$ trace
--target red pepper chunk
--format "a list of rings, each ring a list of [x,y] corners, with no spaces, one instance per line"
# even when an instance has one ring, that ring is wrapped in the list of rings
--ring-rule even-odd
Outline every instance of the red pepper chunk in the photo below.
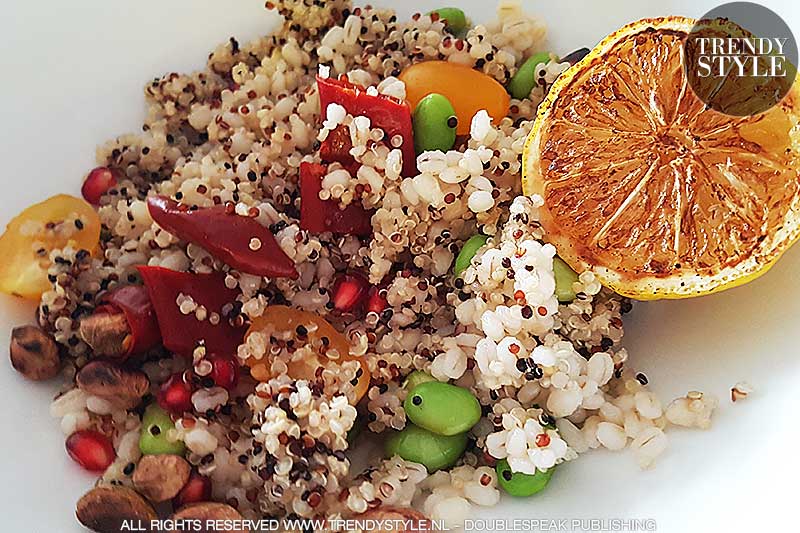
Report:
[[[408,177],[416,175],[416,156],[414,148],[411,112],[408,102],[386,95],[370,95],[361,87],[344,80],[316,76],[317,80],[321,109],[321,114],[324,119],[329,103],[336,103],[344,107],[347,112],[354,116],[365,116],[369,118],[373,126],[383,129],[388,140],[398,135],[403,139],[400,148],[403,158],[402,176]],[[330,161],[337,161],[347,166],[341,158],[353,159],[349,154],[349,150],[352,146],[349,139],[339,135],[333,137],[328,147],[322,142],[321,152],[330,154]]]
[[[300,188],[301,192],[300,227],[312,233],[321,233],[327,231],[342,235],[370,236],[372,232],[371,219],[372,213],[356,202],[350,204],[344,209],[340,209],[336,200],[320,200],[319,195],[322,188],[322,180],[328,171],[324,165],[312,163],[302,162],[300,166]]]
[[[128,326],[132,340],[124,356],[145,352],[159,344],[161,340],[161,334],[153,306],[146,288],[139,285],[126,285],[115,289],[104,295],[99,302],[99,306],[95,309],[94,314],[108,312],[112,313],[121,312],[124,316]]]
[[[297,279],[298,275],[293,262],[281,249],[271,232],[253,218],[230,213],[224,204],[206,208],[190,209],[164,196],[152,196],[147,199],[148,210],[154,221],[160,226],[181,239],[202,247],[212,255],[234,268],[246,273],[265,277]]]
[[[239,292],[234,289],[230,289],[224,284],[225,275],[218,272],[202,274],[175,271],[160,267],[140,266],[138,268],[153,304],[162,336],[164,347],[175,353],[189,356],[202,340],[209,354],[235,355],[237,348],[242,341],[247,328],[243,326],[234,327],[223,312],[223,307],[234,302]],[[206,311],[205,320],[199,320],[194,311],[187,314],[182,313],[177,302],[179,294],[191,297],[198,307],[202,305]],[[212,320],[212,314],[219,315],[219,320],[215,325]]]
[[[323,162],[339,162],[352,176],[356,176],[357,172],[361,165],[354,159],[350,153],[352,145],[349,128],[343,125],[340,125],[329,132],[326,138],[320,145],[320,157]]]

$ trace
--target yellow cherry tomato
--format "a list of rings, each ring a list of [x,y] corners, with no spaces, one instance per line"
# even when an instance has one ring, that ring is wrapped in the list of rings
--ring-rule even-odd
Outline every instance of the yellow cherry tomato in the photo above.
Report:
[[[369,372],[365,358],[351,355],[348,340],[329,323],[317,314],[279,305],[268,306],[261,316],[253,319],[245,338],[255,331],[271,334],[291,332],[298,347],[303,343],[310,343],[316,347],[320,347],[316,358],[289,362],[288,367],[288,375],[295,379],[315,380],[317,369],[349,361],[358,361],[362,370],[355,387],[355,399],[351,403],[355,404],[366,392],[369,385]],[[271,378],[269,363],[262,359],[250,358],[246,362],[254,379],[265,382]],[[298,335],[298,327],[305,328],[306,335]]]
[[[404,70],[399,77],[406,85],[406,99],[413,110],[422,98],[432,93],[441,94],[449,100],[455,110],[458,121],[456,132],[459,136],[469,134],[471,121],[474,115],[481,110],[486,110],[496,124],[508,114],[510,98],[505,88],[493,78],[481,72],[466,66],[446,61],[428,61],[412,65]]]
[[[101,222],[94,208],[82,199],[62,194],[50,198],[40,203],[32,205],[10,221],[0,239],[0,291],[6,293],[31,299],[37,299],[52,286],[47,277],[47,271],[51,264],[49,257],[51,251],[69,246],[77,250],[82,249],[92,252],[96,249],[99,241]]]

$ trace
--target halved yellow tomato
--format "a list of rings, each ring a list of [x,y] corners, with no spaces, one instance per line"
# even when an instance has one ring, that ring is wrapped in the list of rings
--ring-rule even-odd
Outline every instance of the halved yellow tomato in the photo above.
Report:
[[[355,399],[351,403],[355,404],[366,392],[369,385],[369,369],[363,357],[351,355],[348,340],[328,322],[317,314],[280,305],[274,305],[268,307],[261,316],[253,320],[245,338],[257,331],[270,335],[289,332],[296,336],[299,327],[305,328],[306,334],[301,336],[301,341],[323,347],[315,358],[293,361],[288,366],[288,375],[295,379],[315,380],[317,369],[321,367],[327,367],[349,361],[358,361],[362,371],[355,386]],[[269,364],[263,359],[251,358],[245,361],[250,368],[252,377],[260,381],[268,381],[272,376],[269,370]]]
[[[54,196],[40,203],[32,205],[10,221],[0,240],[0,291],[30,299],[38,299],[51,285],[47,277],[47,272],[51,264],[49,257],[50,251],[70,246],[75,249],[84,249],[92,253],[98,245],[101,225],[98,215],[92,206],[81,199],[64,194]]]
[[[479,110],[486,110],[496,125],[508,115],[510,96],[504,87],[492,77],[467,66],[446,61],[428,61],[411,65],[398,76],[406,85],[406,99],[413,110],[424,97],[433,93],[441,94],[449,100],[455,110],[458,121],[457,128],[457,135],[469,135],[472,118]]]

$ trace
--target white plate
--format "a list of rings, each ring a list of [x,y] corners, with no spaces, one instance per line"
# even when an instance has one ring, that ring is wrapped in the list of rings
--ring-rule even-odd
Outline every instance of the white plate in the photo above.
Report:
[[[723,531],[796,531],[796,484],[800,476],[800,463],[794,448],[800,434],[797,428],[800,330],[800,245],[788,253],[769,274],[748,286],[702,299],[637,305],[629,317],[627,341],[633,364],[648,375],[654,389],[666,399],[695,388],[719,395],[721,404],[711,431],[670,431],[670,447],[653,471],[640,472],[630,454],[592,453],[559,469],[546,493],[531,499],[503,501],[502,505],[482,512],[483,519],[654,519],[660,532]],[[0,195],[0,224],[4,224],[25,205],[60,191],[77,192],[82,174],[94,165],[94,145],[118,134],[138,129],[143,115],[142,87],[148,79],[163,72],[199,68],[212,47],[233,34],[243,40],[263,32],[269,21],[259,0],[232,2],[201,0],[140,0],[129,2],[51,0],[6,2],[0,20],[0,158],[4,193]],[[66,458],[63,436],[47,412],[54,387],[26,382],[5,362],[0,369],[0,384],[5,404],[0,410],[0,468],[6,480],[0,487],[0,530],[12,532],[81,532],[73,517],[74,503],[94,480]],[[681,15],[698,16],[717,3],[706,0],[587,1],[525,1],[528,10],[541,14],[550,25],[552,49],[562,54],[592,44],[624,23],[644,16]],[[11,326],[31,321],[33,308],[4,296],[0,297],[0,344],[5,351]],[[800,34],[800,9],[796,2],[765,1]],[[446,1],[463,7],[476,20],[490,18],[494,1]],[[728,397],[730,386],[745,378],[757,388],[748,400],[732,405]],[[403,1],[399,8],[401,16],[441,6],[437,1]],[[597,530],[587,522],[577,529]]]

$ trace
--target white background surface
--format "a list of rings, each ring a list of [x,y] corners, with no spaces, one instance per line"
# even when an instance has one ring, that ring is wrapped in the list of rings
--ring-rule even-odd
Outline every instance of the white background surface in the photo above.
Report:
[[[638,304],[627,322],[627,340],[632,364],[648,374],[654,389],[667,399],[695,388],[717,394],[722,402],[711,431],[670,431],[671,446],[653,471],[640,472],[631,454],[593,453],[560,468],[546,493],[535,498],[510,501],[482,513],[484,518],[654,518],[660,532],[798,531],[797,490],[800,468],[796,446],[798,439],[800,352],[800,249],[798,245],[768,275],[745,287],[698,300]],[[269,21],[259,0],[139,0],[133,1],[77,0],[71,1],[5,1],[0,22],[0,181],[0,221],[2,225],[26,205],[60,191],[77,193],[82,175],[94,165],[94,146],[109,137],[139,129],[144,112],[142,88],[147,80],[166,71],[201,68],[211,47],[233,35],[243,40],[265,31]],[[4,355],[1,363],[0,450],[0,532],[80,532],[73,518],[74,503],[94,480],[67,458],[58,425],[48,417],[48,403],[55,386],[30,384],[14,372]],[[552,49],[562,55],[582,46],[590,46],[622,24],[641,17],[674,14],[698,16],[717,3],[709,1],[534,1],[524,2],[530,11],[541,14],[550,25]],[[5,354],[11,326],[30,321],[34,308],[0,295],[0,349]],[[800,11],[795,2],[766,1],[800,34]],[[728,397],[730,386],[745,378],[757,388],[749,400],[732,405]],[[489,18],[494,1],[454,1],[477,20]],[[441,6],[437,1],[397,1],[401,15]]]

